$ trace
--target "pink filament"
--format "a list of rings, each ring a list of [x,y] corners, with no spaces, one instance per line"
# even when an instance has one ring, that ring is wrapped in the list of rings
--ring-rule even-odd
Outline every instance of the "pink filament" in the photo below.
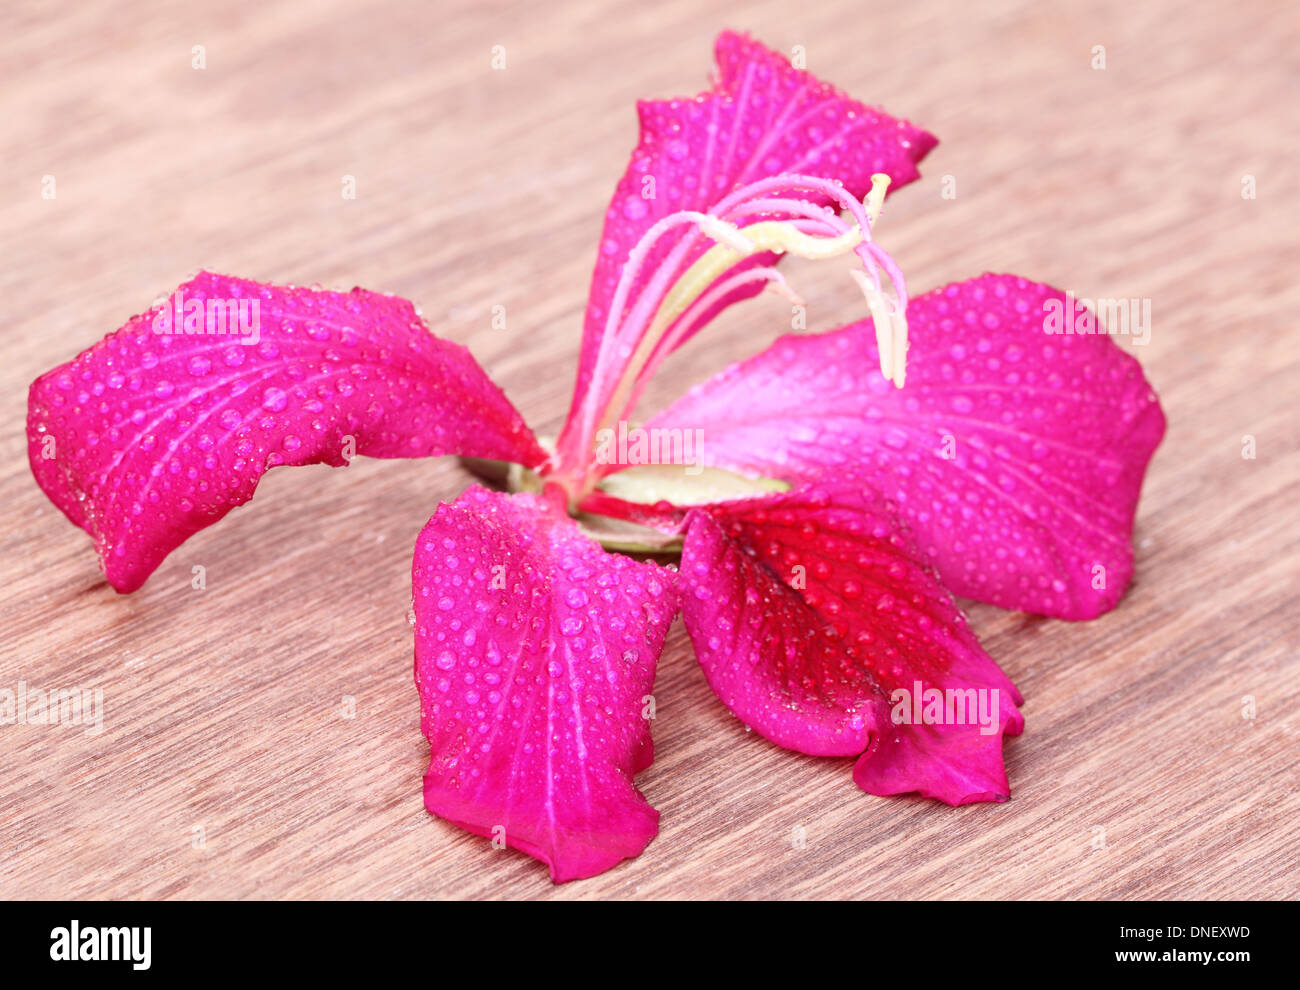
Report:
[[[707,214],[684,210],[665,216],[648,229],[629,254],[615,290],[584,400],[580,409],[581,429],[567,440],[579,449],[561,450],[560,457],[585,477],[591,470],[585,444],[594,434],[597,417],[603,417],[627,371],[625,364],[640,345],[674,279],[702,237],[697,225],[714,217],[735,224],[754,217],[789,216],[797,229],[813,236],[835,237],[852,227],[826,206],[780,193],[799,191],[821,194],[848,212],[863,233],[863,241],[854,249],[877,289],[882,289],[881,268],[895,288],[897,310],[906,308],[906,286],[898,266],[871,238],[871,224],[862,203],[835,181],[799,174],[783,174],[752,182],[730,193]],[[689,335],[710,309],[730,293],[754,281],[784,280],[770,267],[760,267],[725,278],[691,304],[667,331],[635,374],[629,403],[619,414],[633,409],[647,382],[670,352]],[[692,224],[636,295],[625,319],[621,319],[648,255],[670,230]],[[624,367],[610,367],[611,361],[621,361]]]
[[[722,280],[692,303],[653,350],[644,367],[643,371],[639,373],[624,409],[620,411],[620,416],[625,417],[635,408],[644,389],[662,363],[677,346],[679,342],[693,331],[712,307],[729,294],[747,284],[756,281],[785,282],[784,276],[774,268],[760,267],[738,273]]]

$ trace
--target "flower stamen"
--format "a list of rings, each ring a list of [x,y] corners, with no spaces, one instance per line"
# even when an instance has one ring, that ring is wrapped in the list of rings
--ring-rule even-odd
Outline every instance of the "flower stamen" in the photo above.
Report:
[[[882,375],[901,389],[904,381],[907,348],[906,287],[896,263],[872,240],[871,227],[880,215],[890,177],[877,172],[865,199],[859,201],[838,183],[813,176],[783,174],[753,182],[729,194],[708,213],[686,210],[664,216],[648,229],[630,253],[614,294],[575,431],[567,427],[551,468],[574,471],[574,492],[580,494],[593,484],[592,469],[583,452],[586,439],[630,413],[649,378],[673,349],[686,340],[726,298],[758,281],[769,283],[792,300],[799,300],[772,267],[743,264],[758,255],[789,254],[810,260],[827,260],[854,253],[863,267],[852,272],[863,292],[874,323]],[[641,270],[665,234],[682,227],[688,228],[645,279]],[[682,271],[683,262],[698,250],[701,236],[715,242]],[[829,207],[805,197],[808,192],[831,201]],[[848,212],[842,219],[832,206]],[[886,294],[886,280],[894,292]]]
[[[864,201],[864,207],[871,227],[877,222],[890,181],[890,177],[882,173],[876,173],[871,176],[872,187]]]

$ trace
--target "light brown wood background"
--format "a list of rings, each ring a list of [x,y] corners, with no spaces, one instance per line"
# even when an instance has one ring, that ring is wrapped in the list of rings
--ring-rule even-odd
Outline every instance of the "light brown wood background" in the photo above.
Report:
[[[0,498],[0,687],[103,688],[106,720],[98,737],[69,726],[0,725],[0,895],[7,897],[869,897],[1296,897],[1300,892],[1300,689],[1298,340],[1300,23],[1292,3],[1076,3],[633,2],[532,4],[280,2],[51,4],[6,1],[0,16]],[[635,139],[634,99],[695,93],[707,82],[714,34],[725,25],[750,30],[780,50],[803,44],[811,70],[940,136],[920,181],[893,200],[879,233],[918,290],[989,270],[1018,272],[1091,297],[1151,298],[1153,336],[1137,351],[1169,414],[1170,430],[1151,467],[1137,522],[1137,582],[1116,612],[1081,625],[970,606],[975,631],[1026,695],[1027,732],[1007,746],[1012,802],[961,808],[863,795],[850,781],[851,761],[802,758],[746,733],[708,691],[679,624],[659,666],[656,764],[637,781],[662,815],[662,832],[640,858],[598,878],[553,889],[542,865],[429,817],[420,797],[427,747],[420,734],[407,611],[412,541],[440,499],[453,499],[469,479],[452,459],[273,471],[252,503],[178,550],[136,595],[118,597],[99,577],[88,539],[50,506],[29,476],[23,437],[26,386],[203,267],[268,280],[366,286],[415,299],[438,334],[466,343],[540,433],[555,433],[567,406],[584,297],[606,202]],[[650,409],[781,331],[786,304],[764,298],[734,310],[671,363],[642,408]],[[793,267],[816,328],[861,317],[861,298],[839,268]],[[494,304],[507,307],[508,331],[490,328]],[[492,46],[506,46],[507,70],[490,69]],[[207,590],[190,588],[193,565],[207,567]],[[341,197],[343,175],[356,176],[357,199]],[[207,68],[192,69],[192,46],[205,45]],[[1093,45],[1106,46],[1106,69],[1092,69]],[[941,198],[942,176],[955,177],[957,198]],[[44,175],[55,176],[57,199],[41,198]]]

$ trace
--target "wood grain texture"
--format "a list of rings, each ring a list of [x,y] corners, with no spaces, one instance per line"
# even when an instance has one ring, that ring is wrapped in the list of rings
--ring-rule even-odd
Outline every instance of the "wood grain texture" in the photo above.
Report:
[[[133,1],[101,6],[6,2],[0,17],[0,286],[4,359],[0,367],[0,687],[103,688],[104,732],[40,725],[0,725],[0,895],[7,897],[435,897],[1296,898],[1300,855],[1300,508],[1297,102],[1300,98],[1300,21],[1290,3],[987,3],[705,2],[513,4],[175,3]],[[1091,297],[1151,298],[1153,336],[1137,351],[1169,414],[1170,431],[1150,470],[1137,524],[1137,580],[1119,609],[1092,623],[1066,623],[970,605],[973,628],[1026,695],[1027,732],[1007,746],[1012,802],[952,809],[928,801],[867,797],[851,783],[851,761],[802,758],[749,735],[709,692],[678,623],[658,675],[657,762],[637,782],[662,815],[662,832],[641,857],[598,878],[553,888],[541,866],[426,815],[419,786],[425,763],[406,614],[412,541],[439,500],[454,498],[468,478],[451,459],[272,472],[251,504],[184,545],[136,595],[119,597],[100,578],[88,540],[48,503],[29,476],[23,432],[27,386],[203,267],[266,280],[364,286],[416,299],[438,334],[467,344],[541,434],[555,433],[568,406],[582,308],[606,201],[635,138],[634,99],[698,92],[710,71],[712,38],[724,25],[747,29],[781,50],[803,44],[814,72],[940,136],[920,181],[893,201],[881,231],[915,291],[989,270],[1018,272]],[[785,304],[764,298],[735,309],[671,362],[646,398],[649,410],[782,330]],[[861,299],[840,270],[794,269],[814,329],[860,317]],[[490,308],[505,305],[509,330],[491,329]],[[507,70],[490,69],[491,46],[506,46]],[[207,590],[190,588],[193,565],[207,567]],[[357,199],[341,198],[342,176],[356,176]],[[1106,46],[1106,69],[1090,68],[1093,45]],[[1258,199],[1242,199],[1244,175],[1256,176]],[[941,198],[942,176],[955,177],[957,198]],[[55,176],[57,199],[40,196],[45,175]]]

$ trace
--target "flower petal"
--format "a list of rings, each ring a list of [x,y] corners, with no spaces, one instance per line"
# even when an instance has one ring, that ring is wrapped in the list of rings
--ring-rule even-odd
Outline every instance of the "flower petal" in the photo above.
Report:
[[[658,814],[633,785],[632,776],[654,760],[648,720],[641,715],[650,698],[656,663],[677,607],[676,574],[658,566],[603,552],[560,511],[538,496],[491,493],[474,486],[452,505],[442,504],[418,538],[412,572],[416,628],[415,675],[421,698],[423,730],[430,743],[431,760],[424,784],[427,810],[474,833],[500,840],[547,863],[555,883],[591,876],[639,854],[657,832]]]
[[[987,275],[914,298],[908,308],[910,352],[906,388],[896,389],[879,374],[873,327],[869,320],[825,335],[783,337],[765,352],[722,373],[652,420],[645,429],[700,429],[702,463],[795,482],[831,478],[848,470],[865,474],[892,501],[951,592],[1002,606],[1072,619],[1092,618],[1114,606],[1133,576],[1132,526],[1145,469],[1166,428],[1163,412],[1137,361],[1103,335],[1052,335],[1044,332],[1045,307],[1065,302],[1060,291],[1011,276]]]
[[[813,755],[862,755],[854,772],[857,784],[874,795],[916,791],[952,804],[1004,799],[1010,794],[1002,759],[1002,737],[1023,729],[1019,692],[979,645],[961,614],[887,506],[855,485],[810,487],[777,496],[721,504],[690,512],[681,569],[683,617],[709,684],[727,707],[748,725],[778,745]],[[963,703],[934,724],[910,719],[911,707],[903,708],[904,721],[893,718],[900,692],[924,700],[936,691]]]
[[[359,289],[346,293],[268,285],[205,272],[71,361],[39,377],[30,388],[28,420],[29,456],[35,478],[50,499],[94,540],[108,582],[121,593],[135,590],[176,546],[250,498],[264,472],[275,465],[346,464],[353,454],[387,458],[457,453],[537,464],[546,456],[514,409],[463,347],[434,337],[408,301]],[[242,303],[246,320],[240,333],[233,321],[224,332],[204,332],[206,314]],[[176,299],[193,320],[176,319]]]
[[[865,106],[806,72],[793,69],[786,57],[739,33],[723,32],[714,46],[719,71],[715,86],[694,98],[638,102],[640,138],[608,209],[590,289],[573,408],[576,412],[586,391],[618,283],[630,251],[657,221],[680,210],[708,211],[741,185],[780,173],[794,173],[836,180],[860,200],[871,187],[870,176],[877,171],[891,176],[891,191],[918,178],[916,164],[938,143],[932,135],[877,108]],[[681,227],[664,235],[642,266],[643,278],[654,272],[687,231]],[[761,291],[762,283],[752,283],[724,297],[709,315]],[[773,263],[774,255],[762,253],[735,269]],[[709,240],[684,259],[683,270],[713,244]],[[830,200],[808,191],[800,197],[822,206]]]

